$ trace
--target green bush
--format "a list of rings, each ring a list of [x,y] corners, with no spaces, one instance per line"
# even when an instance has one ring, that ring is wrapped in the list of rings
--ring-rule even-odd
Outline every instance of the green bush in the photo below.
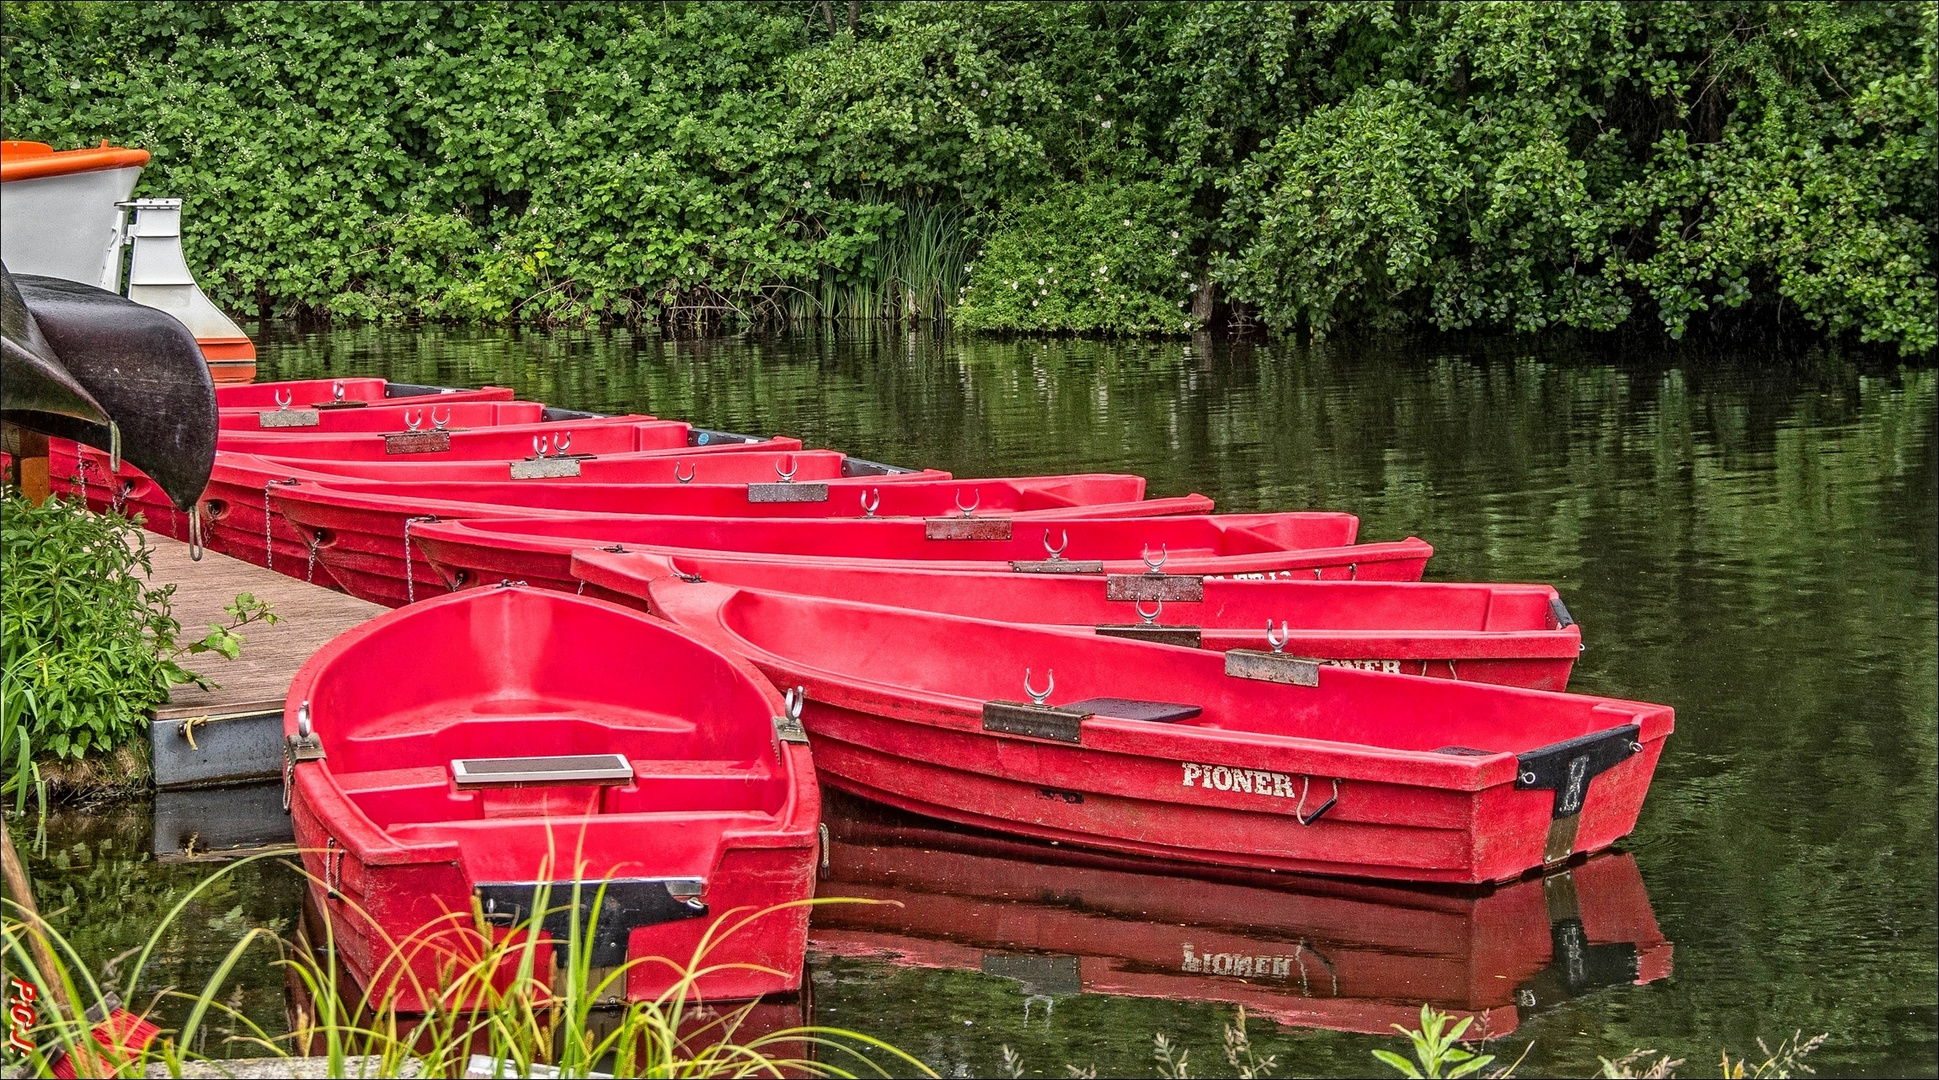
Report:
[[[7,768],[5,792],[24,802],[33,758],[76,759],[139,741],[152,708],[166,701],[173,684],[213,685],[179,663],[186,654],[213,651],[234,659],[243,641],[234,631],[251,621],[277,621],[265,605],[244,593],[230,609],[230,626],[212,625],[206,637],[187,645],[177,643],[181,628],[170,612],[174,585],[149,586],[150,552],[141,527],[126,517],[91,513],[82,504],[51,497],[36,508],[12,488],[0,496],[0,635],[4,648],[0,690],[0,756]]]
[[[543,323],[907,317],[959,291],[935,253],[959,248],[958,221],[981,227],[986,265],[966,322],[999,329],[1179,330],[1171,278],[1208,279],[1273,328],[1355,325],[1601,330],[1634,319],[1675,334],[1720,318],[1791,321],[1916,353],[1939,344],[1939,102],[1933,62],[1939,6],[1929,2],[1265,3],[860,3],[854,31],[830,3],[221,3],[184,0],[81,4],[0,0],[6,31],[0,86],[5,135],[77,147],[106,138],[155,152],[138,194],[186,198],[188,257],[219,306],[249,314]],[[1112,275],[1150,272],[1153,284],[1098,295],[1062,272],[1101,252],[1094,224],[1129,218],[1149,234],[1126,241]],[[1065,289],[1029,307],[991,298],[989,281],[1034,281],[1054,265]],[[1139,213],[1103,214],[1119,198]]]
[[[965,329],[1097,332],[1189,332],[1189,300],[1193,287],[1183,254],[1188,242],[1177,228],[1184,210],[1160,184],[1060,184],[1044,196],[1004,213],[974,262],[955,317]]]

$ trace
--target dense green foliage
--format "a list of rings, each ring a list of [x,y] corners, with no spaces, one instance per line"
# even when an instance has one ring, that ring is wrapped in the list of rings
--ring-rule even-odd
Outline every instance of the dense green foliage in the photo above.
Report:
[[[1925,351],[1937,341],[1934,3],[1609,2],[1568,4],[860,3],[852,28],[845,5],[822,3],[8,3],[4,79],[6,135],[75,146],[105,137],[156,151],[143,191],[189,199],[190,253],[220,303],[248,312],[524,321],[933,317],[965,295],[964,323],[984,328],[1173,331],[1232,314],[1322,332],[1341,324],[1607,329],[1635,316],[1675,334],[1728,313]]]
[[[23,801],[34,757],[74,759],[136,742],[145,731],[148,712],[168,698],[170,686],[183,682],[213,685],[179,663],[189,653],[216,652],[234,659],[244,639],[233,631],[254,620],[277,621],[266,605],[243,593],[230,609],[230,626],[212,625],[206,638],[178,645],[181,628],[170,612],[174,585],[149,586],[150,550],[138,524],[117,514],[93,514],[79,503],[51,497],[36,508],[11,487],[0,500],[0,631],[3,635],[0,699],[0,754],[7,769],[5,792]]]

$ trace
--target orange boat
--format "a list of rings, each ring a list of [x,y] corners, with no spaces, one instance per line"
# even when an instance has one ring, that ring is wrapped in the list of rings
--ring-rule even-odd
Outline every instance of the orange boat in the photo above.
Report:
[[[167,312],[192,331],[217,384],[249,382],[256,377],[256,353],[251,339],[199,290],[181,249],[182,199],[129,199],[150,152],[111,145],[60,151],[43,142],[0,140],[0,258],[13,274],[61,278],[119,293],[138,303]],[[124,249],[132,246],[125,286],[122,278]]]

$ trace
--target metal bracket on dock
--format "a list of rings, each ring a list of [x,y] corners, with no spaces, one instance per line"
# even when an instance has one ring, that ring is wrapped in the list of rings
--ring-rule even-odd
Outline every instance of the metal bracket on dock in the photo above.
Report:
[[[1114,601],[1203,602],[1203,577],[1154,573],[1141,574],[1112,574],[1107,576],[1106,599]]]
[[[320,425],[320,415],[317,409],[290,409],[266,410],[259,412],[259,425],[263,428],[282,428],[315,427]]]
[[[1319,660],[1254,650],[1234,649],[1225,653],[1225,672],[1227,676],[1305,687],[1317,687],[1319,683]]]
[[[1093,713],[1042,705],[1008,701],[988,701],[982,707],[982,726],[985,731],[1044,739],[1076,744],[1081,742],[1081,724]]]
[[[925,519],[925,539],[947,541],[1009,541],[1012,537],[1012,521],[1008,518],[976,518],[964,516],[960,517],[937,517]]]
[[[576,457],[554,457],[517,460],[510,462],[510,476],[512,480],[566,478],[581,476],[581,459]]]
[[[385,454],[391,455],[442,452],[450,450],[450,432],[446,430],[429,430],[385,434]]]
[[[1202,644],[1201,628],[1196,626],[1164,626],[1152,624],[1100,624],[1095,628],[1098,635],[1199,649]]]
[[[781,481],[747,484],[747,502],[752,503],[801,503],[826,502],[829,498],[829,485],[825,482],[806,482]]]

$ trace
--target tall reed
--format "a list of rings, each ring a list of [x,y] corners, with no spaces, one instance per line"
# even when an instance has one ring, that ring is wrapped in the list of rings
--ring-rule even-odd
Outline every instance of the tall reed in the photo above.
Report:
[[[824,1076],[893,1075],[935,1075],[921,1061],[881,1040],[855,1031],[805,1024],[755,1032],[749,1021],[760,1002],[717,1008],[696,995],[696,981],[729,965],[709,964],[708,954],[724,940],[770,912],[831,901],[807,900],[756,911],[739,909],[717,916],[689,959],[644,958],[613,969],[589,964],[596,916],[579,932],[578,910],[600,911],[604,884],[575,880],[566,903],[551,905],[574,913],[566,942],[551,942],[554,961],[549,971],[540,971],[541,925],[550,900],[541,893],[528,920],[500,934],[480,933],[471,912],[455,912],[394,943],[367,987],[357,987],[333,961],[336,927],[321,918],[321,957],[314,940],[283,941],[264,928],[251,929],[228,951],[205,986],[195,991],[169,989],[156,994],[139,1015],[161,1025],[164,1001],[183,1021],[131,1055],[120,1071],[133,1076],[158,1063],[174,1076],[202,1055],[189,1050],[213,1014],[226,1016],[244,1034],[232,1037],[244,1055],[276,1058],[323,1057],[330,1076],[464,1075],[474,1054],[515,1075],[530,1075],[534,1065],[551,1065],[561,1077],[597,1075],[665,1077]],[[291,1031],[274,1035],[222,1000],[223,986],[251,948],[279,948],[292,985],[305,1000]],[[91,1002],[110,1012],[116,1003],[66,938],[49,930],[56,971],[35,963],[16,904],[0,925],[7,968],[41,988],[58,980],[78,1009]],[[57,1055],[87,1044],[86,1019],[50,1014],[33,1031],[39,1050],[27,1063],[32,1074],[44,1075]],[[423,988],[433,1011],[412,1016],[390,1008],[399,980],[411,978],[411,958],[427,948],[446,961],[437,987]],[[225,866],[183,896],[151,934],[122,983],[132,989],[189,904],[222,875],[265,855]],[[640,964],[666,964],[676,972],[671,986],[655,1000],[606,1004],[622,997],[627,971]],[[578,904],[582,889],[594,902]]]

